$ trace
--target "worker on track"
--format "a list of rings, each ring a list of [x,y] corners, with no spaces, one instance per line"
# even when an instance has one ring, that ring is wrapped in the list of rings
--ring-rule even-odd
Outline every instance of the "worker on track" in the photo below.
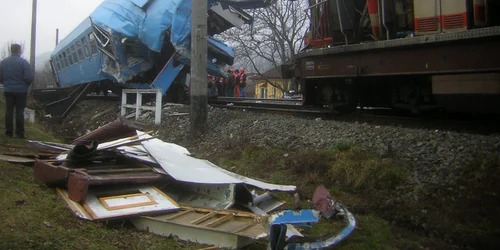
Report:
[[[225,83],[225,79],[222,77],[221,76],[217,82],[217,92],[218,96],[222,96],[220,97],[226,96],[226,92],[225,87],[226,89]]]
[[[230,68],[228,72],[228,77],[226,80],[226,91],[227,97],[234,97],[235,87],[235,74],[234,69]]]
[[[6,130],[5,135],[9,137],[13,137],[14,131],[13,121],[14,109],[15,107],[16,121],[16,129],[15,133],[18,139],[25,139],[24,116],[24,111],[26,106],[28,89],[34,79],[34,75],[31,66],[26,60],[21,57],[22,51],[21,45],[17,44],[11,44],[11,56],[0,62],[0,83],[3,83],[4,87],[4,93],[6,101],[5,126]]]
[[[240,68],[239,82],[240,96],[245,98],[247,97],[245,92],[246,88],[247,75],[246,74],[244,68]]]
[[[240,97],[240,73],[238,69],[237,69],[234,74],[235,82],[235,88],[234,86],[235,92],[235,97]]]

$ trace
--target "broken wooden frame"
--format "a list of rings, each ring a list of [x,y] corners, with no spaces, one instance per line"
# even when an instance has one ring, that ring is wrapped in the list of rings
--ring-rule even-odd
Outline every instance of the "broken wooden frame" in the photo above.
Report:
[[[104,190],[95,190],[89,193],[87,199],[81,203],[75,202],[70,199],[67,191],[58,188],[57,191],[77,217],[87,220],[102,220],[126,218],[135,216],[167,212],[174,212],[180,209],[179,205],[167,195],[153,186],[143,186],[135,188],[131,187],[127,188],[107,188]]]
[[[151,216],[144,216],[130,219],[136,228],[160,235],[167,236],[174,235],[183,240],[200,243],[214,245],[218,247],[236,249],[243,247],[257,240],[268,237],[267,218],[250,213],[232,210],[226,210],[222,211],[218,210],[187,207],[182,206],[180,212]]]

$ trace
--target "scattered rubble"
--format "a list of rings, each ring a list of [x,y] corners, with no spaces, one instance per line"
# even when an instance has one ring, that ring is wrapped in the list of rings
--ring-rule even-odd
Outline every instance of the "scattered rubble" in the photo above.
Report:
[[[500,134],[485,135],[423,128],[410,128],[398,126],[388,126],[305,118],[273,114],[214,108],[209,108],[209,132],[201,138],[191,138],[189,131],[189,105],[164,105],[162,123],[154,137],[187,147],[193,152],[201,152],[205,155],[216,155],[228,150],[233,151],[249,146],[253,146],[289,150],[289,157],[295,152],[304,149],[347,148],[361,146],[384,158],[390,158],[409,170],[408,181],[405,186],[399,187],[376,208],[383,209],[382,216],[389,221],[421,230],[431,234],[441,234],[453,225],[439,225],[435,223],[442,212],[451,209],[450,204],[457,204],[457,218],[473,210],[467,208],[471,197],[493,197],[492,189],[484,189],[486,193],[482,194],[480,185],[495,186],[489,182],[482,184],[478,181],[475,189],[473,180],[479,178],[469,166],[477,165],[477,172],[484,176],[484,172],[490,169],[482,159],[499,159]],[[75,126],[81,131],[94,129],[105,124],[104,120],[97,122],[88,122],[88,118],[81,118],[90,125]],[[93,112],[110,105],[86,103],[86,107]],[[152,117],[145,115],[138,121],[152,124]],[[117,118],[118,107],[115,114],[107,118],[106,123]],[[79,123],[78,116],[73,113],[74,124]],[[419,213],[409,214],[409,209],[413,209]],[[459,209],[459,204],[463,204],[464,209]],[[480,170],[485,166],[487,170]],[[448,235],[446,239],[453,238]]]
[[[303,236],[295,227],[318,223],[324,211],[312,210],[279,210],[285,203],[268,192],[259,195],[253,188],[266,191],[295,192],[296,186],[270,184],[233,173],[217,166],[205,160],[194,158],[186,148],[172,143],[167,143],[145,132],[140,132],[135,124],[121,117],[75,140],[71,145],[47,142],[29,141],[26,146],[4,145],[4,147],[30,150],[32,153],[17,153],[18,163],[33,163],[36,181],[55,188],[75,216],[84,220],[106,220],[129,219],[139,229],[166,236],[174,235],[180,239],[234,249],[245,246],[256,240],[268,239],[271,249],[313,249],[335,245],[351,233],[355,225],[354,216],[337,202],[332,209],[338,209],[335,214],[344,219],[347,226],[341,233],[324,241],[295,243],[287,240]],[[17,162],[7,158],[13,154],[5,153],[2,159],[12,162]],[[50,222],[43,222],[47,227],[51,227]],[[135,135],[130,134],[135,129]]]

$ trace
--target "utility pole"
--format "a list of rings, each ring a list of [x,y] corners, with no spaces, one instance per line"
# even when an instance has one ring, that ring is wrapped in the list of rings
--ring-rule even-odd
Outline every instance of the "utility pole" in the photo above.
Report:
[[[30,63],[33,70],[33,72],[35,72],[35,68],[36,44],[36,34],[37,14],[37,0],[33,0],[32,9],[32,17],[31,34],[30,53]]]
[[[191,110],[191,131],[193,136],[198,136],[206,133],[208,128],[207,123],[208,118],[207,71],[207,10],[207,0],[192,0],[192,16],[191,43],[191,81],[190,88]]]
[[[56,38],[55,45],[57,46],[59,42],[59,29],[56,29]]]

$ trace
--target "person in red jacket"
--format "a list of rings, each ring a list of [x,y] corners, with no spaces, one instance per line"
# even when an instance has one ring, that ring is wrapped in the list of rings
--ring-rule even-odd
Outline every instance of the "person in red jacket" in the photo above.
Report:
[[[235,97],[240,97],[240,73],[238,69],[235,70],[235,76],[234,74],[235,80]]]
[[[245,92],[246,88],[247,75],[246,74],[244,68],[240,68],[240,72],[239,79],[240,77],[239,83],[240,93],[240,97],[247,97]]]

